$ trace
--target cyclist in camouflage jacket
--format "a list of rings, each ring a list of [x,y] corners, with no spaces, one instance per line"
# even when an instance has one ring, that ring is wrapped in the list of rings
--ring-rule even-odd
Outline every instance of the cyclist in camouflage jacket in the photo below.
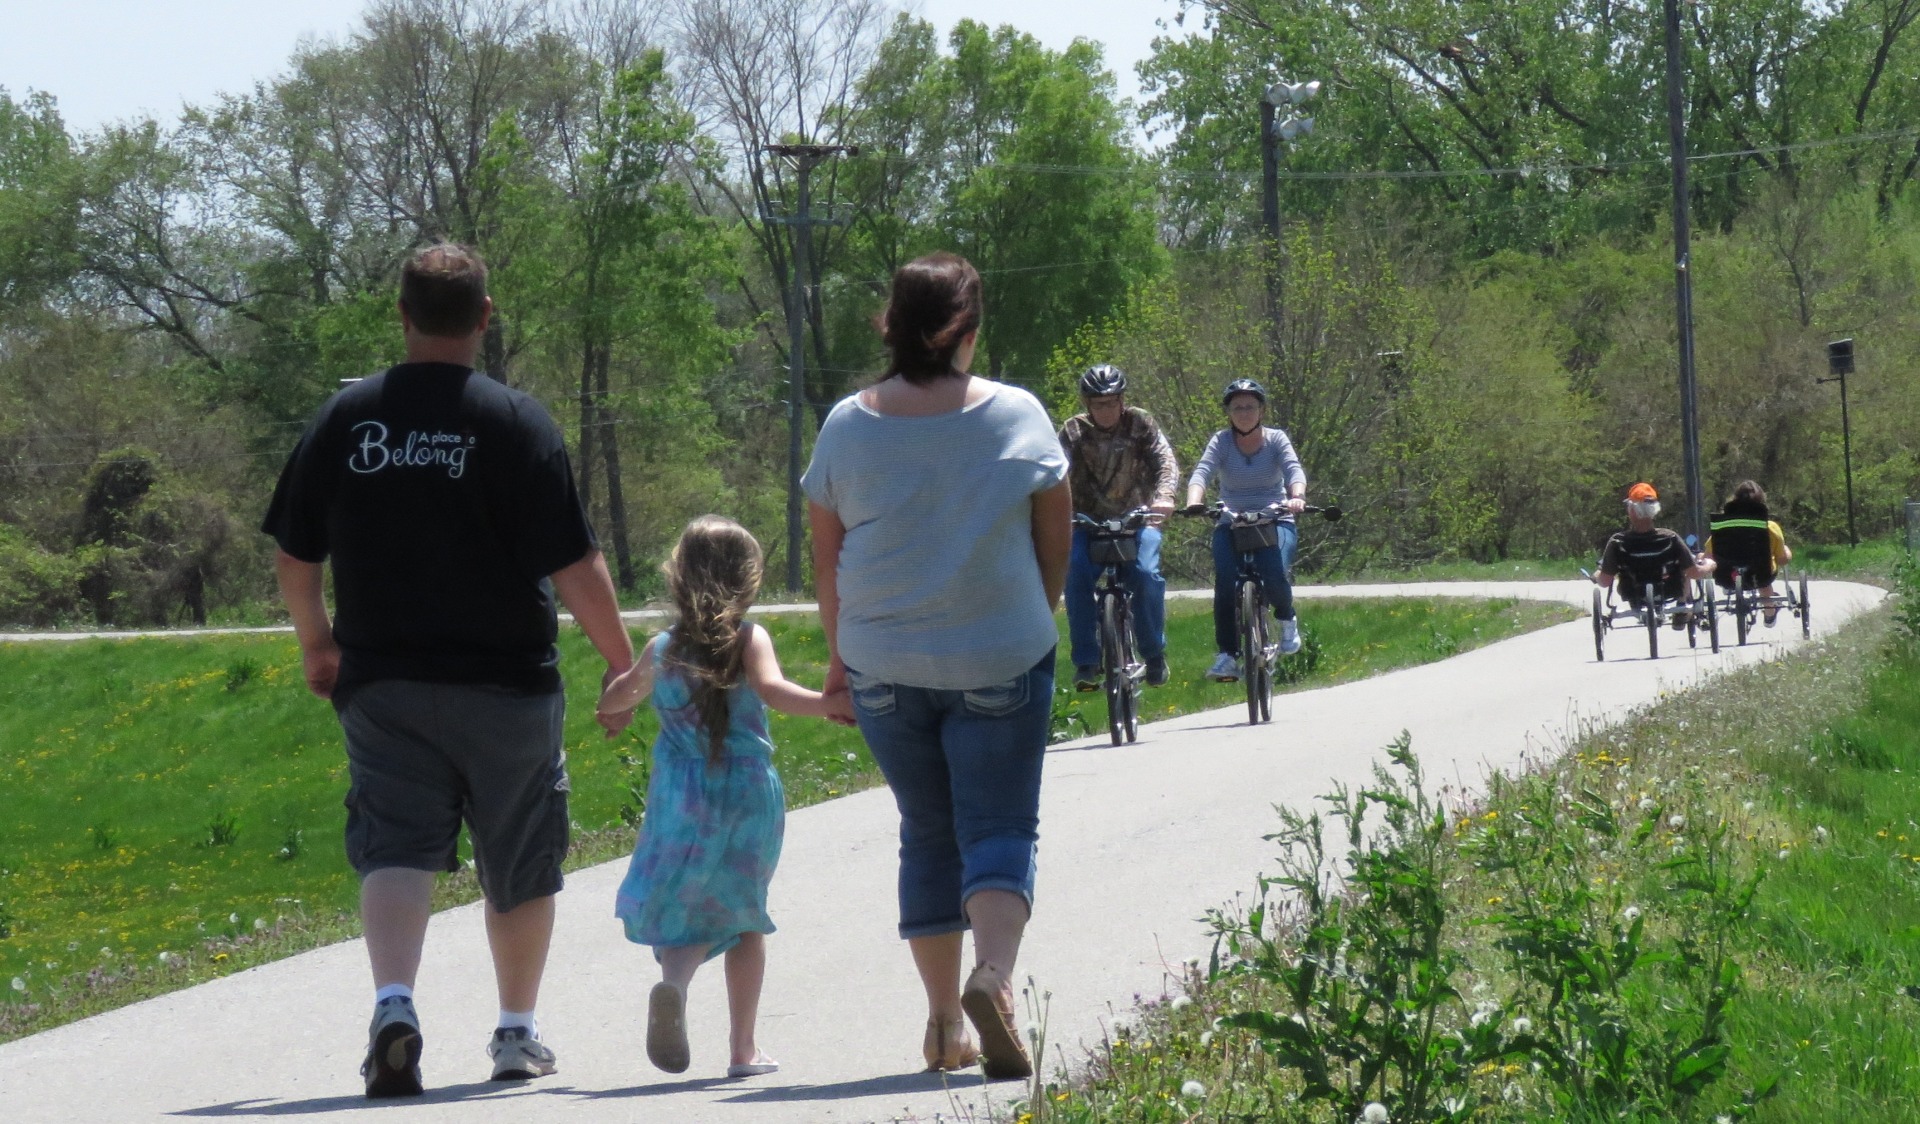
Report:
[[[1078,384],[1085,412],[1068,419],[1059,435],[1070,462],[1070,482],[1075,511],[1098,520],[1115,519],[1138,507],[1149,507],[1161,518],[1173,512],[1178,467],[1172,447],[1149,413],[1125,405],[1126,376],[1119,368],[1102,363],[1085,371]],[[1161,533],[1156,525],[1141,529],[1137,561],[1119,567],[1132,592],[1137,633],[1149,685],[1158,686],[1167,682],[1164,624],[1165,581],[1159,570]],[[1089,560],[1086,530],[1075,527],[1065,594],[1076,688],[1087,692],[1097,688],[1100,674],[1093,591],[1100,570]]]

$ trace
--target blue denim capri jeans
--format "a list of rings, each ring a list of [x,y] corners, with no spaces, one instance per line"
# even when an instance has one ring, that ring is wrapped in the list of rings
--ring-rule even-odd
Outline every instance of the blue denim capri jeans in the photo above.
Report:
[[[963,902],[980,890],[1004,890],[1020,895],[1031,908],[1034,893],[1039,791],[1050,725],[1055,655],[1051,650],[1035,666],[1010,681],[971,690],[941,690],[889,683],[881,676],[848,668],[849,685],[859,728],[894,795],[900,813],[899,934],[908,939],[960,931],[969,928]]]

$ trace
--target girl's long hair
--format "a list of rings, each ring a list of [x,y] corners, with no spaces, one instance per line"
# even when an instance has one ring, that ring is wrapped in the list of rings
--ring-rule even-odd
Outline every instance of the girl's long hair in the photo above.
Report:
[[[755,599],[764,573],[762,547],[742,525],[720,516],[708,515],[695,519],[682,534],[662,570],[680,619],[664,651],[664,661],[682,673],[690,683],[692,704],[708,739],[708,761],[712,763],[724,758],[733,691],[742,678],[749,634],[744,618]]]

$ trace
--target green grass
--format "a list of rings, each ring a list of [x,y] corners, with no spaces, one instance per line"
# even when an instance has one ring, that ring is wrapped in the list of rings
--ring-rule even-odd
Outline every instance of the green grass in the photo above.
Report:
[[[1902,635],[1882,612],[1809,649],[1663,700],[1626,724],[1589,735],[1539,773],[1503,785],[1448,827],[1464,848],[1487,830],[1566,832],[1564,817],[1538,815],[1572,797],[1602,800],[1625,825],[1654,821],[1653,845],[1592,854],[1588,870],[1617,926],[1626,902],[1646,906],[1651,933],[1684,934],[1697,919],[1663,911],[1679,870],[1666,861],[1676,813],[1691,836],[1719,831],[1735,877],[1761,876],[1750,909],[1729,935],[1740,974],[1724,1036],[1730,1048],[1724,1076],[1673,1114],[1628,1111],[1607,1118],[1638,1121],[1746,1119],[1784,1124],[1824,1124],[1838,1120],[1920,1121],[1920,648],[1889,639]],[[1221,1028],[1213,1019],[1233,1011],[1290,1011],[1285,995],[1235,976],[1210,982],[1197,972],[1186,982],[1192,999],[1144,1008],[1094,1060],[1091,1080],[1043,1088],[1028,1106],[1037,1122],[1230,1120],[1331,1121],[1331,1117],[1299,1100],[1300,1080],[1248,1034]],[[1509,975],[1492,939],[1503,893],[1540,875],[1509,871],[1498,885],[1489,874],[1468,870],[1448,880],[1447,905],[1455,948],[1471,969],[1452,981],[1462,994],[1448,1014],[1463,1027],[1474,1004],[1522,1003],[1530,985]],[[1568,1118],[1549,1098],[1544,1079],[1520,1058],[1478,1067],[1466,1093],[1483,1099],[1472,1120],[1543,1122]],[[1627,1012],[1632,1034],[1651,1044],[1698,1023],[1682,962],[1644,965],[1643,1001]],[[1920,589],[1909,589],[1909,616],[1920,625]],[[1205,1087],[1199,1097],[1180,1094],[1189,1080]],[[1772,1089],[1749,1106],[1750,1092]]]
[[[343,854],[345,766],[333,711],[304,691],[292,638],[270,635],[0,645],[0,680],[8,683],[8,704],[0,713],[0,744],[7,780],[0,846],[0,1041],[353,934],[357,884]],[[1570,616],[1553,606],[1446,600],[1302,604],[1303,621],[1320,654],[1303,684],[1322,684],[1430,660]],[[576,836],[572,867],[613,858],[627,851],[654,720],[646,710],[622,738],[607,742],[590,718],[598,663],[577,631],[567,630],[561,643],[571,709],[565,729]],[[857,733],[817,721],[773,716],[779,764],[792,806],[799,807],[881,783]],[[1204,603],[1170,604],[1174,683],[1146,695],[1153,717],[1237,703],[1241,689],[1201,679],[1211,655],[1211,623]],[[825,647],[816,617],[764,617],[790,677],[817,685],[824,672]],[[470,872],[441,879],[440,905],[472,900],[476,891]],[[1058,696],[1104,730],[1104,707],[1098,695]],[[1062,652],[1061,683],[1071,677]]]

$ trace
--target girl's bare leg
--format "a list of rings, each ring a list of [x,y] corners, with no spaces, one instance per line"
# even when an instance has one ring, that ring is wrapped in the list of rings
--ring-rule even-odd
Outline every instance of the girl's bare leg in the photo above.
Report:
[[[766,962],[764,934],[749,932],[740,934],[738,942],[724,956],[731,1028],[730,1039],[730,1065],[744,1065],[768,1060],[758,1050],[755,1037],[758,1005],[762,989]]]

